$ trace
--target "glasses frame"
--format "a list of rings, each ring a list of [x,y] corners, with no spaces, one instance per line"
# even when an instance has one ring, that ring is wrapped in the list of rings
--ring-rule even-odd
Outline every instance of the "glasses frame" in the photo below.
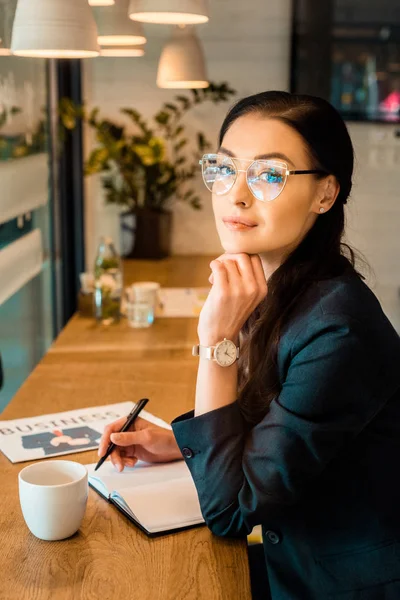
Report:
[[[321,174],[330,175],[327,171],[320,169],[296,170],[289,170],[288,165],[284,160],[278,159],[246,159],[237,157],[233,157],[220,153],[208,153],[203,155],[199,162],[202,167],[202,175],[203,181],[209,191],[218,195],[224,195],[231,191],[237,180],[238,174],[240,172],[246,173],[246,181],[248,188],[254,197],[262,202],[270,202],[276,199],[282,192],[286,185],[289,176],[292,175],[315,174]],[[281,164],[285,169],[285,180],[281,189],[277,195],[270,200],[260,200],[251,189],[248,178],[248,174],[249,170],[255,162],[261,162],[270,163],[272,162]],[[218,193],[211,191],[207,184],[204,175],[204,164],[205,158],[210,156],[221,157],[231,160],[235,168],[235,175],[234,180],[230,188],[223,192]],[[238,169],[233,161],[238,160],[248,162],[250,163],[246,169]]]

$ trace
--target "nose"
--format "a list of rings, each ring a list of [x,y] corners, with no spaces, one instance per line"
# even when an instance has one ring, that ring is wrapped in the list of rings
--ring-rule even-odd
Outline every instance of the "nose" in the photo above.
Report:
[[[235,182],[229,193],[229,200],[232,205],[240,204],[243,206],[251,206],[254,200],[254,198],[249,189],[247,184],[246,177],[246,170],[242,169],[237,169],[237,177]]]

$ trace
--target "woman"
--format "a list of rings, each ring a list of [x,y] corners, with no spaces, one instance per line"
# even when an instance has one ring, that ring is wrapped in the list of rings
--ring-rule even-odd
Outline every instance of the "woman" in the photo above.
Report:
[[[400,487],[397,483],[400,453],[400,339],[355,266],[354,252],[340,241],[344,233],[344,210],[352,185],[353,149],[345,124],[330,104],[320,98],[269,91],[240,100],[229,112],[221,128],[218,152],[202,158],[203,179],[211,193],[216,225],[225,254],[210,263],[212,287],[198,320],[199,345],[211,348],[226,338],[231,341],[220,346],[219,361],[199,357],[195,410],[173,419],[171,433],[139,419],[134,432],[112,435],[122,424],[122,419],[107,427],[98,452],[102,456],[110,439],[119,445],[111,459],[119,470],[139,459],[158,462],[184,458],[196,485],[205,522],[216,536],[246,537],[255,525],[261,524],[268,581],[265,597],[275,600],[322,600],[333,598],[344,600],[394,600],[400,598]]]

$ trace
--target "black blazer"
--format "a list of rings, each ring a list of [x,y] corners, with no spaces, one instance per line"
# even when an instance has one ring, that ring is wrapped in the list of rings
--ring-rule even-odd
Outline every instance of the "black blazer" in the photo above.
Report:
[[[193,478],[206,524],[217,536],[246,537],[257,523],[262,525],[264,550],[270,588],[265,594],[277,600],[396,600],[400,599],[400,338],[383,312],[375,295],[353,271],[312,285],[283,332],[278,351],[278,367],[282,388],[263,420],[252,428],[244,421],[237,401],[196,417],[193,410],[172,420],[173,432]]]

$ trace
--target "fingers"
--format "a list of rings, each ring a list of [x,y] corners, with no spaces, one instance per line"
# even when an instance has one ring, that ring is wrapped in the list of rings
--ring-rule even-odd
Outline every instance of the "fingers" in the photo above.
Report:
[[[268,291],[268,287],[263,268],[261,260],[258,254],[249,256],[253,265],[253,269],[260,291],[261,298],[263,298],[267,295]]]
[[[136,457],[124,455],[124,450],[117,448],[111,453],[110,458],[111,462],[116,469],[120,472],[123,471],[124,467],[133,467],[136,463],[138,459]]]
[[[110,459],[115,468],[119,471],[122,471],[124,467],[123,460],[119,449],[115,449],[110,455]]]
[[[217,260],[213,260],[210,264],[214,280],[214,283],[222,289],[228,288],[228,277],[227,272],[223,264]]]
[[[258,285],[253,268],[253,264],[248,254],[244,253],[230,254],[227,253],[218,259],[225,265],[228,272],[229,283],[231,284],[233,290],[238,291],[245,289],[249,293],[257,292]],[[233,271],[233,264],[235,267],[235,271]]]
[[[104,455],[110,442],[110,437],[113,432],[120,431],[126,421],[126,417],[121,417],[121,418],[111,423],[105,427],[103,434],[100,440],[98,451],[98,456],[100,457]]]
[[[238,290],[242,284],[242,279],[240,271],[236,260],[228,258],[221,262],[226,271],[229,286],[234,290]]]
[[[243,253],[232,254],[226,253],[220,256],[217,260],[223,263],[227,269],[229,282],[231,283],[231,276],[233,280],[235,287],[241,285],[246,285],[247,289],[251,289],[258,294],[260,301],[266,296],[268,289],[264,272],[261,260],[258,254],[250,255]],[[239,275],[239,279],[233,279],[233,275],[237,275],[236,274],[231,267],[232,262],[235,262]]]
[[[111,442],[121,447],[126,447],[131,446],[135,444],[140,444],[149,439],[149,435],[145,428],[142,430],[119,433],[111,433]]]
[[[125,416],[107,425],[105,428],[99,444],[98,457],[104,456],[111,441],[117,446],[110,455],[111,462],[116,467],[118,471],[122,471],[125,466],[132,467],[135,465],[138,459],[135,455],[135,444],[148,444],[151,440],[151,434],[148,427],[134,431],[122,432],[120,431],[126,421]],[[135,426],[143,426],[146,422],[142,419],[139,416],[135,422]]]
[[[232,258],[230,259],[236,262],[238,270],[243,279],[244,279],[250,284],[255,284],[255,276],[253,268],[253,264],[249,255],[244,253],[228,255]]]
[[[112,443],[116,444],[117,446],[113,451],[110,456],[112,464],[116,467],[119,472],[123,470],[125,466],[132,467],[136,464],[137,460],[135,456],[135,445],[141,444],[147,447],[151,441],[151,429],[143,429],[139,431],[111,433],[110,439]]]
[[[213,267],[218,269],[218,265],[214,264],[218,261],[221,265],[226,255],[224,254],[211,261],[210,266],[210,267],[213,271]],[[209,277],[209,282],[213,285],[215,281],[213,272],[212,272]]]

